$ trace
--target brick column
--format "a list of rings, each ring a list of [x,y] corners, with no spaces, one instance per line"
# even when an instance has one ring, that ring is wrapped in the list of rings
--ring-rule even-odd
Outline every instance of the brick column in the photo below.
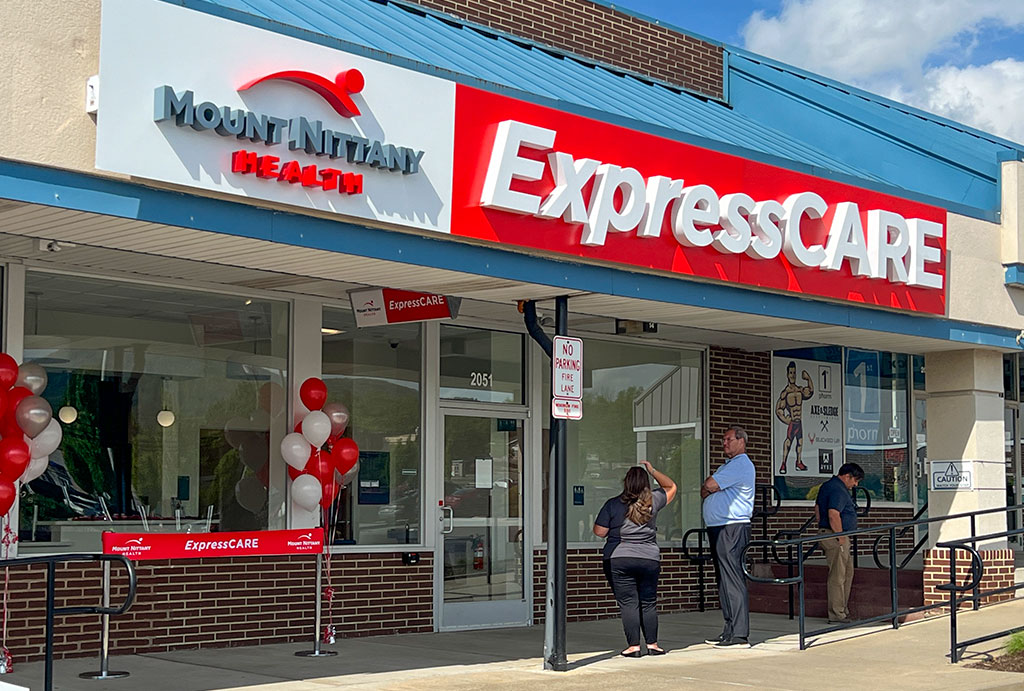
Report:
[[[929,490],[929,515],[935,517],[1005,506],[1005,470],[1003,432],[1004,406],[1002,396],[1002,356],[994,351],[965,350],[926,354],[927,389],[930,396],[927,403],[929,476],[944,463],[970,461],[972,468],[971,489],[950,490]],[[929,549],[925,554],[925,604],[948,599],[948,595],[934,587],[950,580],[948,550],[937,548],[937,543],[971,536],[971,523],[967,518],[931,523],[929,531]],[[982,590],[1011,584],[1013,576],[1013,557],[1005,538],[975,545],[986,563]],[[1005,513],[994,513],[976,519],[976,535],[998,533],[1007,530]],[[969,575],[969,558],[965,552],[957,557],[957,580],[962,583]]]

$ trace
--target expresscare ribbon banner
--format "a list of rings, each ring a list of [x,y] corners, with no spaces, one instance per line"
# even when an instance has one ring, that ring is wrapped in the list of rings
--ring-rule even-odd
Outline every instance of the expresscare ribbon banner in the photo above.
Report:
[[[211,557],[270,556],[301,554],[318,554],[323,552],[323,531],[319,528],[305,529],[206,533],[126,533],[104,532],[102,537],[104,554],[120,555],[133,560],[174,559]]]

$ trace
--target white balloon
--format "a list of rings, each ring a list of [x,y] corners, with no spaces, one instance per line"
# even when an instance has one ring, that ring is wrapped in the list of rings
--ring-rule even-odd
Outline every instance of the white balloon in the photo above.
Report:
[[[30,462],[20,479],[22,483],[27,483],[32,481],[42,475],[48,469],[49,459],[48,455],[40,457],[32,457]]]
[[[266,410],[258,409],[249,415],[249,419],[252,424],[252,428],[259,430],[269,430],[271,419],[270,415]]]
[[[303,470],[310,457],[312,450],[311,445],[302,434],[293,432],[284,436],[280,445],[281,454],[287,464],[297,470]]]
[[[56,418],[52,418],[43,431],[33,438],[26,438],[29,448],[31,458],[47,457],[57,449],[61,443],[62,439],[62,429]]]
[[[313,512],[319,505],[322,495],[322,487],[320,481],[316,478],[309,474],[303,474],[294,479],[291,484],[290,492],[293,502],[300,507]]]
[[[330,435],[331,431],[331,423],[329,417],[321,411],[317,410],[308,413],[303,419],[301,425],[302,434],[309,443],[314,447],[318,449],[326,442]]]
[[[262,509],[267,499],[267,491],[258,478],[252,475],[248,475],[239,480],[236,484],[235,489],[235,496],[238,504],[250,512],[255,513]]]

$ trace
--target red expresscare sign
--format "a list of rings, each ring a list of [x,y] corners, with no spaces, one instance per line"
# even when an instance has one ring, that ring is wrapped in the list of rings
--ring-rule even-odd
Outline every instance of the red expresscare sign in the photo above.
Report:
[[[460,85],[456,91],[456,106],[452,235],[773,290],[921,312],[945,314],[945,210],[940,208],[699,147]]]
[[[102,536],[104,553],[121,555],[133,560],[170,559],[270,555],[317,554],[323,551],[323,530],[319,528],[307,529],[207,533],[126,533],[104,532]]]

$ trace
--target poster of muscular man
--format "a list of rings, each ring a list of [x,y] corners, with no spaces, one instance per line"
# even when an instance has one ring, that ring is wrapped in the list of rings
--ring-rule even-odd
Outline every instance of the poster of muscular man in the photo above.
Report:
[[[827,477],[833,475],[842,463],[843,424],[841,386],[841,363],[808,360],[775,355],[772,362],[773,417],[774,421],[773,447],[773,467],[775,475],[793,477]]]

